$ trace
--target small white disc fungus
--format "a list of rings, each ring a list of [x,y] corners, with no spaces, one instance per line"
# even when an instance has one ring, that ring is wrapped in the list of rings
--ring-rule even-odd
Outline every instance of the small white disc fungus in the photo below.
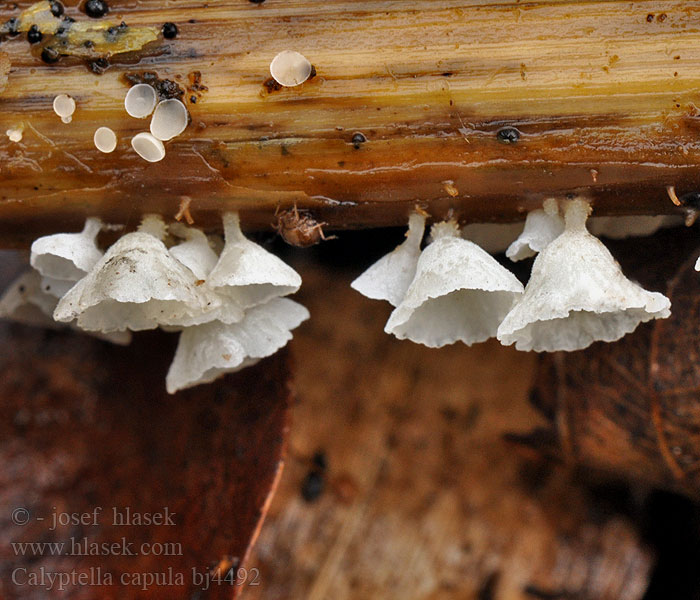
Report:
[[[401,339],[406,339],[432,347],[439,347],[459,341],[469,345],[483,341],[495,335],[499,324],[522,293],[522,286],[515,276],[503,267],[490,255],[475,244],[461,238],[457,223],[451,222],[435,224],[430,232],[434,240],[422,253],[418,262],[415,276],[403,300],[392,313],[384,330]]]
[[[6,130],[6,134],[11,142],[16,142],[16,143],[21,141],[23,137],[23,126],[16,126],[10,128]]]
[[[188,113],[184,104],[179,99],[170,99],[159,102],[156,107],[150,125],[150,130],[152,135],[159,140],[163,141],[167,141],[182,133],[186,128],[188,124]]]
[[[129,89],[125,97],[124,103],[126,111],[130,116],[137,118],[146,118],[152,113],[155,107],[157,99],[156,93],[153,87],[148,84],[142,83],[133,86]]]
[[[571,351],[583,349],[596,341],[615,341],[634,330],[639,323],[670,316],[670,301],[660,293],[649,292],[627,279],[605,246],[587,231],[585,224],[590,210],[589,203],[574,199],[567,204],[565,212],[566,229],[537,256],[524,295],[507,315],[498,329],[498,339],[505,345],[515,344],[517,350],[554,351]]]
[[[93,140],[96,147],[100,152],[106,153],[110,153],[115,150],[117,143],[117,137],[112,129],[103,126],[97,129],[94,134]]]
[[[541,251],[564,231],[564,221],[559,214],[557,201],[553,199],[549,199],[544,202],[543,209],[533,210],[528,214],[523,232],[509,247],[506,252],[506,256],[512,260],[517,261],[534,256]]]
[[[310,77],[312,70],[312,66],[308,59],[298,52],[289,50],[285,50],[275,56],[270,65],[270,72],[273,78],[281,85],[287,87],[291,87],[299,85],[306,81]]]
[[[53,317],[58,321],[68,322],[77,319],[78,326],[85,330],[106,332],[130,330],[135,331],[155,328],[160,325],[185,326],[209,310],[214,311],[219,305],[218,300],[200,287],[194,274],[171,256],[161,239],[165,226],[160,218],[151,216],[145,218],[139,230],[121,237],[105,254],[90,272],[60,300]]]
[[[60,94],[54,98],[53,105],[54,112],[60,117],[64,123],[68,123],[72,120],[72,116],[75,111],[76,105],[75,100],[71,97],[65,94]]]
[[[301,277],[289,266],[273,254],[246,238],[241,231],[238,213],[226,213],[223,217],[225,236],[225,246],[216,265],[209,275],[207,285],[217,292],[234,298],[244,309],[264,303],[273,298],[287,295],[296,292],[301,284]]]
[[[103,254],[96,244],[96,238],[102,227],[102,222],[96,218],[88,218],[81,233],[57,234],[41,237],[34,241],[31,247],[30,263],[41,275],[59,280],[76,281],[86,275],[95,265],[99,261]]]
[[[420,254],[425,225],[425,216],[415,213],[410,216],[406,240],[390,253],[382,257],[351,283],[351,287],[370,299],[385,300],[396,306],[402,301],[415,275],[417,265]]]
[[[310,317],[307,309],[297,303],[285,298],[276,298],[266,303],[250,309],[241,323],[226,325],[217,321],[186,329],[181,333],[176,353],[166,378],[167,391],[171,393],[203,383],[211,382],[223,374],[237,371],[260,359],[271,355],[284,346],[292,337],[291,331]]]
[[[163,143],[152,135],[152,134],[143,132],[134,136],[131,141],[132,148],[144,159],[149,162],[157,162],[161,160],[165,157],[165,149]]]

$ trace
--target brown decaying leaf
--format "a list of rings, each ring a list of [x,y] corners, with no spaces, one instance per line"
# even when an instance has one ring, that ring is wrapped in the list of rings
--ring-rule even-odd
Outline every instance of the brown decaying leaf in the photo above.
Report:
[[[672,301],[671,318],[642,325],[634,333],[613,344],[596,344],[586,351],[542,356],[532,401],[551,419],[552,428],[529,437],[529,443],[564,457],[567,461],[611,472],[618,476],[680,491],[695,498],[700,496],[700,275],[693,268],[698,255],[696,231],[678,229],[664,232],[647,240],[634,240],[612,244],[627,271],[652,288],[666,293]]]
[[[289,376],[287,356],[284,352],[236,375],[171,397],[165,393],[163,380],[175,337],[152,333],[138,335],[131,347],[115,347],[83,336],[1,324],[0,338],[4,351],[0,357],[0,597],[5,598],[168,598],[231,599],[257,575],[240,570],[254,541],[281,470],[288,424]],[[86,543],[113,543],[142,554],[123,556],[121,550],[102,552],[100,556],[42,556],[34,549],[22,554],[13,543],[40,542]],[[30,574],[39,574],[43,568],[46,573],[82,573],[92,582],[105,582],[107,572],[113,575],[113,585],[78,585],[73,578],[65,591],[30,584]],[[114,526],[114,514],[163,512],[167,506],[173,524]],[[54,514],[72,513],[93,515],[97,507],[103,508],[99,515],[52,530]],[[208,591],[206,576],[218,571],[241,575],[241,581],[210,582]],[[20,527],[10,517],[17,508],[28,509],[29,523]],[[155,573],[176,585],[141,586]],[[143,543],[173,545],[141,549]],[[12,572],[20,585],[12,584]],[[170,555],[158,555],[160,548]]]

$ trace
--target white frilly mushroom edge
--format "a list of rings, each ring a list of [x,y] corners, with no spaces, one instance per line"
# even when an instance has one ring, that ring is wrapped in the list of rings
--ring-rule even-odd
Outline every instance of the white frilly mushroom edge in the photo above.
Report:
[[[516,349],[527,351],[573,351],[585,348],[596,341],[613,342],[633,331],[640,323],[670,316],[670,301],[662,294],[645,290],[625,277],[619,265],[604,245],[586,229],[590,206],[585,200],[575,199],[567,202],[565,209],[565,230],[539,253],[533,265],[530,278],[523,295],[499,326],[497,337],[505,345],[515,344]]]
[[[226,373],[236,371],[276,352],[292,338],[291,331],[310,316],[304,307],[284,297],[297,291],[302,279],[290,266],[243,235],[237,213],[226,213],[223,217],[226,244],[195,229],[176,223],[168,228],[159,216],[146,215],[137,231],[123,235],[103,254],[96,241],[103,224],[97,219],[88,219],[82,232],[42,237],[33,242],[30,261],[32,269],[22,274],[5,292],[0,301],[0,316],[24,323],[53,328],[69,326],[115,343],[129,344],[132,331],[160,328],[181,333],[174,360],[166,377],[166,387],[169,393],[211,381]]]
[[[519,236],[507,249],[507,257],[517,261],[537,254],[529,281],[524,291],[520,282],[481,247],[463,238],[466,231],[479,232],[478,228],[466,227],[461,234],[455,221],[434,224],[431,231],[432,242],[421,252],[420,248],[425,220],[417,214],[411,217],[406,241],[375,263],[352,283],[352,287],[369,298],[387,300],[395,307],[385,327],[387,333],[431,347],[439,347],[459,341],[469,345],[495,337],[502,343],[523,351],[573,351],[585,348],[596,341],[614,341],[633,331],[640,323],[670,316],[670,300],[660,293],[649,292],[627,279],[606,247],[585,228],[591,206],[585,200],[568,200],[562,219],[557,201],[548,199],[541,208],[530,213]],[[668,223],[657,220],[647,226],[664,226]],[[632,235],[639,234],[632,226]]]

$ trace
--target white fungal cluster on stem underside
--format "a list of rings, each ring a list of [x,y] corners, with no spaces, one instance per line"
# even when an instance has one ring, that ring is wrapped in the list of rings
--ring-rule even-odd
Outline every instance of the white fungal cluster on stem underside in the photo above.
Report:
[[[96,238],[103,225],[96,219],[88,219],[83,232],[76,234],[58,234],[38,239],[32,246],[31,264],[35,268],[21,276],[0,299],[0,316],[44,326],[57,327],[62,323],[119,343],[129,343],[132,331],[160,328],[181,333],[175,357],[166,378],[169,393],[212,380],[225,373],[236,371],[276,352],[291,339],[291,331],[309,317],[306,308],[282,296],[296,292],[302,283],[299,275],[282,261],[242,235],[237,213],[226,213],[224,217],[226,239],[220,254],[215,250],[223,245],[218,240],[209,238],[202,232],[177,223],[168,228],[159,216],[146,216],[137,231],[124,235],[104,253],[97,247]]]
[[[627,279],[606,247],[585,228],[591,206],[585,201],[577,199],[565,202],[563,219],[556,201],[548,199],[542,208],[529,214],[520,236],[508,246],[506,254],[514,261],[536,255],[530,279],[525,289],[511,273],[477,245],[461,237],[456,222],[433,224],[431,243],[421,252],[420,247],[425,219],[417,214],[411,217],[406,241],[372,266],[353,282],[352,287],[371,298],[389,300],[395,308],[385,328],[387,333],[431,347],[438,347],[460,341],[468,345],[496,337],[505,345],[514,344],[518,350],[550,351],[583,349],[596,341],[615,341],[635,329],[639,323],[670,316],[670,301],[660,293],[649,292]],[[658,220],[640,225],[639,232],[667,224]],[[616,232],[615,222],[607,222],[606,228]]]

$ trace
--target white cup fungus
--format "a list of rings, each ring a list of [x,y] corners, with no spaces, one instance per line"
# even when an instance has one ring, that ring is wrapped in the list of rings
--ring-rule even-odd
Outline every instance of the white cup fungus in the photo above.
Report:
[[[528,213],[524,229],[516,240],[506,249],[506,256],[514,261],[519,261],[536,255],[564,231],[564,221],[560,215],[557,202],[553,199],[549,199],[544,202],[542,209],[535,210]]]
[[[188,113],[184,104],[179,99],[170,99],[159,102],[156,107],[151,120],[150,127],[151,134],[156,138],[162,141],[167,141],[182,133],[186,128],[188,124]]]
[[[129,89],[125,97],[124,103],[126,111],[130,116],[137,118],[146,118],[152,113],[156,105],[157,97],[155,89],[149,84],[142,83],[135,85]]]
[[[303,83],[310,77],[312,70],[312,66],[308,59],[298,52],[289,50],[285,50],[276,55],[271,62],[270,67],[270,72],[275,81],[281,85],[287,87],[291,87],[299,85]]]
[[[101,153],[110,153],[115,150],[117,143],[117,137],[112,129],[103,126],[98,128],[94,133],[93,140],[96,147]]]
[[[384,330],[400,339],[406,339],[432,347],[439,347],[459,341],[469,345],[484,341],[495,336],[498,326],[524,289],[517,278],[477,245],[461,238],[459,228],[454,221],[434,224],[431,231],[433,240],[420,255],[415,276],[402,301],[392,313]]]
[[[60,94],[54,98],[53,105],[54,112],[59,116],[64,123],[70,123],[76,108],[75,100],[71,97],[65,94]]]
[[[131,143],[133,149],[140,157],[149,162],[157,162],[161,160],[165,157],[165,149],[162,141],[156,138],[150,133],[143,132],[137,134],[132,138]]]
[[[398,305],[403,299],[415,275],[417,265],[420,254],[425,225],[425,216],[414,212],[410,217],[405,241],[388,254],[379,259],[351,283],[351,287],[368,298],[387,301],[394,306]]]
[[[540,252],[534,263],[531,276],[523,295],[499,326],[497,337],[505,345],[515,344],[516,349],[526,351],[573,351],[583,349],[596,341],[613,342],[633,331],[640,323],[670,316],[670,301],[662,294],[645,290],[625,277],[619,265],[601,242],[587,231],[586,222],[590,209],[588,202],[577,199],[568,202],[565,209],[565,231]]]

